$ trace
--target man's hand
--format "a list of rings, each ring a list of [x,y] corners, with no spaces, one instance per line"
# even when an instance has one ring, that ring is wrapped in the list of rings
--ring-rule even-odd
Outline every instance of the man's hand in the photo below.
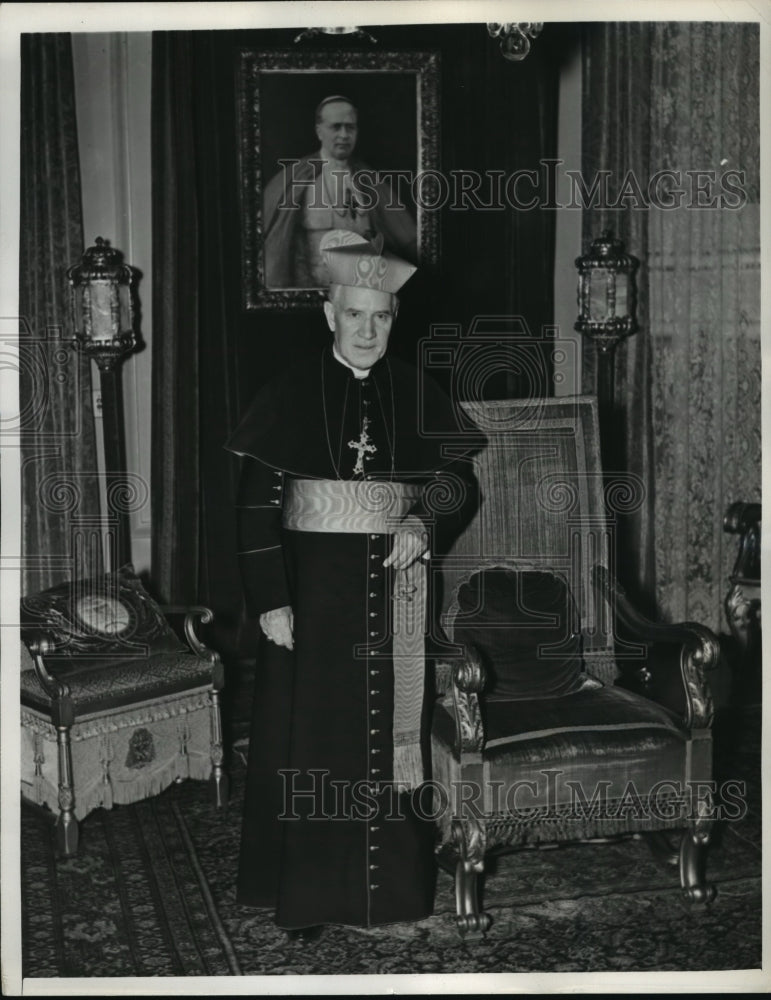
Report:
[[[413,515],[408,515],[401,523],[394,536],[394,543],[391,553],[384,561],[383,566],[392,566],[396,569],[406,569],[428,550],[428,535],[422,522],[419,518]]]
[[[284,606],[262,614],[259,619],[260,627],[268,639],[277,645],[285,647],[290,650],[294,648],[293,639],[293,612],[291,606]]]

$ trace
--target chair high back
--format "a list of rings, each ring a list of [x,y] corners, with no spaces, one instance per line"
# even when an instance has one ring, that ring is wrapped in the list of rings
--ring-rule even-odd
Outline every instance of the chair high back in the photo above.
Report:
[[[680,886],[689,902],[710,902],[716,890],[705,878],[704,860],[712,823],[709,803],[692,805],[691,789],[707,787],[712,778],[711,697],[703,673],[717,665],[721,648],[713,632],[696,623],[658,624],[637,613],[613,579],[615,515],[641,505],[645,493],[634,476],[601,470],[597,405],[592,397],[463,403],[465,414],[487,437],[487,445],[473,458],[481,496],[475,515],[443,560],[444,624],[452,653],[437,655],[437,700],[432,721],[432,774],[450,807],[438,811],[442,854],[455,862],[457,923],[461,934],[483,934],[491,919],[479,906],[478,879],[485,871],[485,853],[543,843],[650,834],[669,860],[679,859]],[[555,629],[564,592],[554,576],[568,583],[576,608],[566,602],[570,629]],[[527,788],[533,792],[536,809],[521,809],[507,792]],[[624,803],[630,787],[644,808],[631,815]],[[614,634],[614,619],[639,643],[621,642]],[[575,788],[582,789],[588,808],[576,809]],[[580,644],[586,673],[574,662]],[[454,793],[470,790],[474,804]],[[669,840],[670,831],[678,831],[679,848]],[[493,789],[507,789],[503,802]],[[501,567],[511,573],[486,572]],[[537,639],[543,623],[543,645]]]
[[[452,625],[457,608],[454,599],[458,586],[482,567],[504,566],[517,570],[549,570],[567,581],[577,606],[587,669],[604,681],[611,681],[615,673],[612,645],[612,610],[595,596],[591,572],[597,564],[608,570],[613,548],[604,500],[613,483],[605,487],[600,461],[597,403],[593,396],[542,399],[470,402],[461,404],[466,414],[487,436],[487,444],[473,459],[482,499],[476,513],[443,560],[443,620],[452,639]],[[616,482],[617,492],[631,494],[627,482]]]

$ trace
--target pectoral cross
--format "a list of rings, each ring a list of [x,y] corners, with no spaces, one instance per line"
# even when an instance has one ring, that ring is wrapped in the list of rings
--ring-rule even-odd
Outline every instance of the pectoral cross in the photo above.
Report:
[[[357,460],[353,470],[353,475],[364,474],[364,457],[365,453],[372,454],[377,451],[376,445],[372,444],[368,434],[368,429],[370,422],[369,418],[365,416],[363,419],[360,437],[358,441],[350,440],[347,446],[357,451]]]

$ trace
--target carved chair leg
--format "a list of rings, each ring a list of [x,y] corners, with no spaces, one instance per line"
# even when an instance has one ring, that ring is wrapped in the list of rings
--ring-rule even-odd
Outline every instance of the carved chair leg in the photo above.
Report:
[[[220,701],[220,696],[218,690],[212,690],[211,694],[212,700],[212,713],[211,717],[212,729],[211,749],[212,769],[210,781],[214,803],[217,808],[222,808],[227,804],[229,797],[229,780],[224,768],[224,757]]]
[[[58,764],[58,797],[59,813],[56,825],[57,849],[62,856],[69,856],[77,852],[79,835],[78,823],[74,815],[74,798],[70,727],[65,725],[58,725],[57,730]]]
[[[715,898],[716,892],[714,885],[706,881],[705,872],[706,853],[710,831],[694,824],[683,832],[680,845],[679,865],[681,888],[686,899],[693,904],[707,904]]]
[[[483,937],[492,922],[490,916],[481,910],[479,904],[478,881],[484,869],[484,856],[485,838],[484,823],[476,820],[455,821],[452,825],[452,836],[459,854],[455,877],[456,899],[456,921],[460,935],[469,940],[477,940]]]

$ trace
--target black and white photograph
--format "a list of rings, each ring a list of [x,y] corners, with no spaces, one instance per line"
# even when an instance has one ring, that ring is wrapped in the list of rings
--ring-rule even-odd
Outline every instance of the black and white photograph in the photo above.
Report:
[[[452,3],[14,4],[0,10],[4,155],[0,170],[0,503],[2,984],[6,995],[649,992],[755,992],[769,989],[763,884],[762,493],[762,355],[771,316],[761,290],[771,237],[768,178],[769,3],[688,1],[669,5]]]

